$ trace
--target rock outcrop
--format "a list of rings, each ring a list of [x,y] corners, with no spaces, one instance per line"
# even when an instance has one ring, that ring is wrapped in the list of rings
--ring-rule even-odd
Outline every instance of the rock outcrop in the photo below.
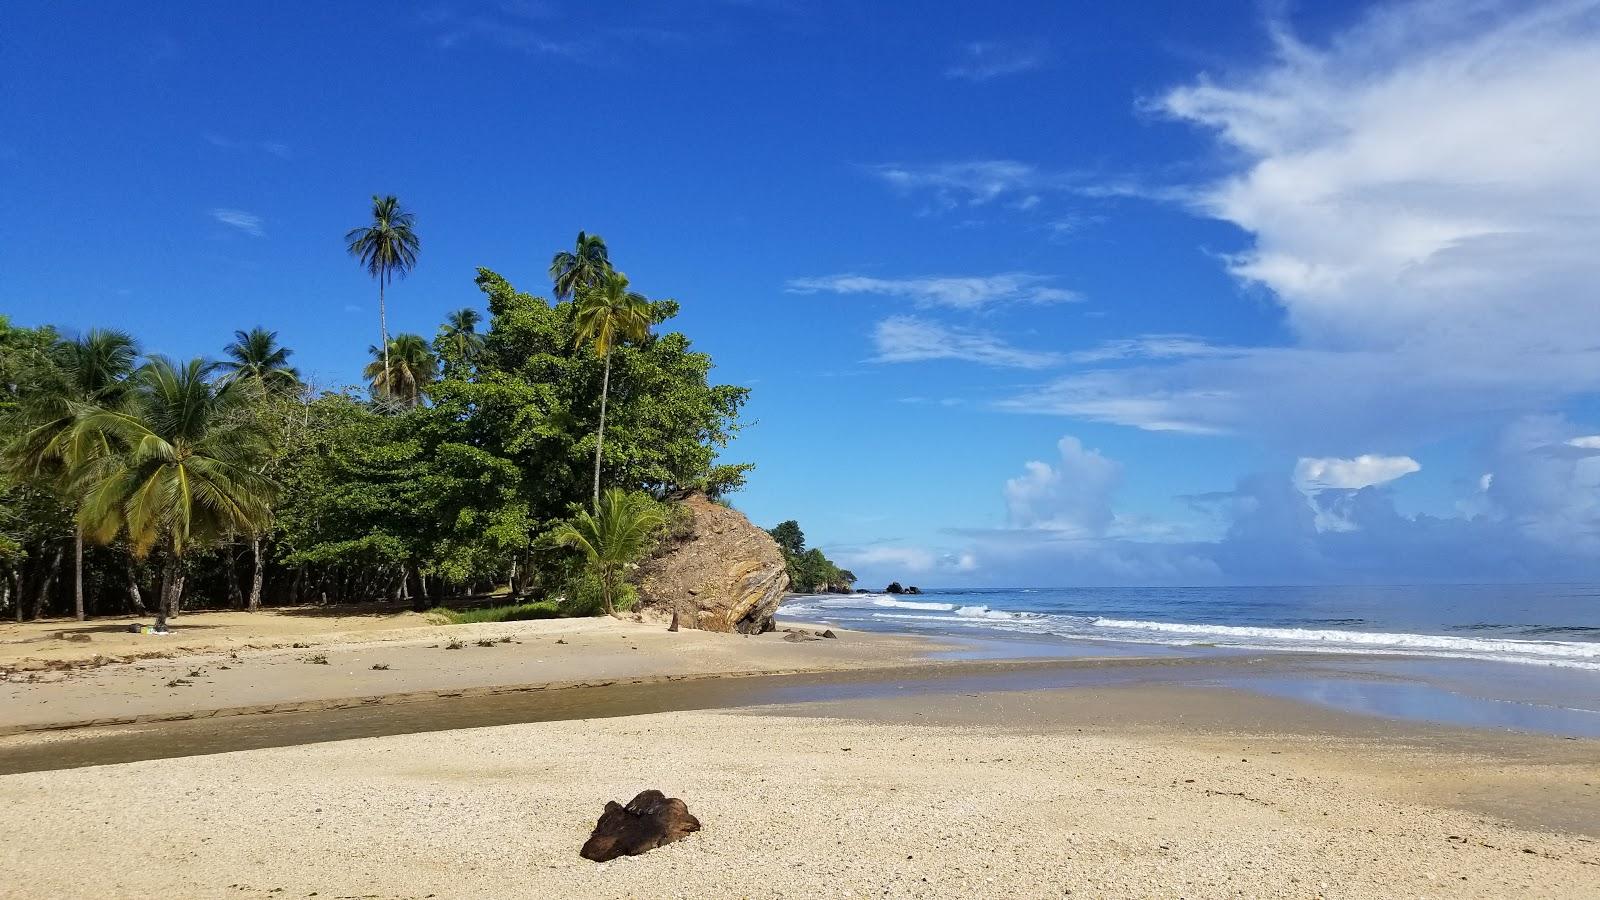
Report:
[[[641,565],[638,580],[641,610],[666,620],[676,613],[682,627],[723,632],[760,633],[774,629],[773,616],[788,587],[789,581],[782,552],[769,534],[751,523],[743,514],[696,494],[681,502],[690,519],[681,536],[666,543],[652,559]]]

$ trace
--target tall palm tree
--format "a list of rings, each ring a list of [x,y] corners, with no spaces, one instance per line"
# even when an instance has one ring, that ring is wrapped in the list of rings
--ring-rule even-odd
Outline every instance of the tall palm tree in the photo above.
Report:
[[[651,499],[642,493],[632,493],[612,487],[596,505],[596,512],[580,511],[570,522],[561,524],[551,535],[557,544],[578,549],[584,556],[587,570],[600,583],[604,612],[616,617],[615,600],[623,585],[627,567],[650,549],[657,531],[664,523],[664,517]]]
[[[268,390],[288,391],[300,386],[299,372],[287,362],[293,351],[280,345],[277,340],[278,334],[258,326],[249,331],[235,330],[235,340],[223,349],[228,359],[219,364],[229,379],[256,379]]]
[[[60,341],[51,349],[50,364],[32,374],[37,379],[24,402],[23,421],[29,424],[7,449],[7,459],[14,472],[26,478],[43,480],[55,493],[71,504],[81,499],[83,464],[110,453],[106,435],[77,427],[80,410],[83,404],[116,405],[125,395],[138,353],[133,337],[122,331],[97,329],[77,338]],[[74,534],[75,554],[74,609],[77,620],[85,619],[83,580],[84,531],[79,527]]]
[[[416,265],[421,242],[415,231],[415,214],[403,209],[394,195],[373,195],[370,224],[352,229],[345,235],[347,249],[380,285],[380,346],[384,348],[384,362],[387,369],[389,339],[386,323],[385,288],[394,275],[405,277]]]
[[[105,436],[114,453],[84,462],[89,474],[78,522],[91,539],[105,544],[124,533],[134,554],[141,559],[159,544],[165,550],[158,628],[177,611],[182,591],[181,567],[186,554],[194,548],[229,535],[264,529],[277,486],[257,470],[270,451],[267,434],[257,418],[246,413],[250,394],[241,381],[210,381],[214,365],[198,358],[180,365],[163,357],[154,357],[132,377],[133,389],[125,402],[114,407],[79,404],[77,429]]]
[[[612,270],[605,241],[598,235],[592,235],[579,231],[573,251],[560,251],[553,255],[549,273],[557,300],[569,299],[582,289],[597,286]]]
[[[375,398],[384,403],[412,408],[419,406],[428,385],[437,380],[437,359],[426,342],[420,335],[405,333],[396,336],[384,351],[375,346],[369,347],[369,352],[375,359],[364,368],[363,374],[369,381]]]
[[[596,447],[593,491],[596,507],[600,501],[600,475],[611,365],[611,351],[617,343],[624,340],[642,341],[649,334],[649,301],[642,295],[628,290],[628,279],[621,272],[610,272],[599,284],[581,291],[578,297],[575,324],[575,339],[578,344],[592,340],[596,355],[605,361]]]
[[[450,312],[440,330],[438,344],[441,349],[449,348],[451,356],[466,364],[471,364],[482,350],[486,337],[475,330],[482,320],[482,315],[475,309],[469,307]]]

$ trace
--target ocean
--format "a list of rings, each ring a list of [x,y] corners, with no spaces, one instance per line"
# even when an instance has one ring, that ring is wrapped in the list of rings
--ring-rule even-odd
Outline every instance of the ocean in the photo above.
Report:
[[[1351,652],[1382,655],[1451,658],[1600,671],[1600,585],[1431,585],[1307,587],[931,589],[917,595],[860,594],[792,596],[780,608],[780,616],[862,630],[1074,644],[1087,649],[1140,645],[1173,648],[1236,648],[1241,650]]]

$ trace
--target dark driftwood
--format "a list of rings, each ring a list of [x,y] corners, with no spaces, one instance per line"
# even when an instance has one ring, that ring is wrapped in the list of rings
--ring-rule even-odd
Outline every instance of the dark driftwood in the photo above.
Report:
[[[683,800],[676,798],[667,798],[661,791],[650,789],[640,793],[625,807],[614,801],[608,802],[591,835],[580,852],[581,857],[598,862],[605,862],[624,855],[638,855],[655,848],[681,839],[701,828],[699,820],[689,813]]]

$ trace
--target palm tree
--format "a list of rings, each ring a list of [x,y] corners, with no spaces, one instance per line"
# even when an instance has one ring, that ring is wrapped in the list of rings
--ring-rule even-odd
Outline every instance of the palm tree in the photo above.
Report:
[[[277,333],[258,326],[249,331],[235,330],[235,340],[223,348],[228,359],[219,364],[229,379],[256,379],[268,390],[291,391],[300,385],[299,372],[287,362],[293,351],[278,344]]]
[[[657,530],[666,522],[657,505],[646,495],[611,487],[596,505],[596,512],[579,511],[572,521],[562,524],[551,535],[556,544],[578,549],[585,557],[586,570],[600,583],[604,612],[616,617],[615,600],[623,584],[627,567],[651,548]]]
[[[370,224],[352,229],[345,236],[347,249],[380,285],[380,344],[384,349],[384,362],[387,369],[389,340],[386,323],[385,288],[394,275],[405,277],[416,265],[421,242],[415,232],[415,215],[402,208],[394,195],[372,196],[372,220]]]
[[[236,329],[234,341],[223,349],[228,359],[219,364],[228,379],[255,382],[263,391],[285,395],[302,390],[299,372],[287,363],[293,351],[278,344],[277,333],[258,326],[247,332]],[[251,586],[245,608],[253,612],[259,609],[264,575],[262,552],[263,533],[256,531],[249,534],[252,557]],[[230,579],[233,575],[231,555],[228,561]]]
[[[240,380],[210,381],[214,365],[198,358],[180,365],[162,357],[154,357],[134,375],[132,391],[124,403],[115,407],[78,404],[78,430],[104,436],[115,452],[84,463],[89,473],[78,522],[89,538],[105,544],[124,533],[135,556],[142,559],[158,544],[165,550],[158,627],[177,612],[182,590],[181,568],[185,555],[193,548],[229,535],[263,530],[277,486],[257,470],[270,451],[265,428],[245,408],[251,398]]]
[[[414,409],[419,405],[428,385],[437,379],[437,359],[424,339],[418,334],[398,334],[382,352],[376,345],[368,348],[374,360],[364,368],[363,375],[369,380],[374,397],[383,403]]]
[[[600,476],[611,363],[611,352],[615,344],[623,340],[642,341],[649,333],[649,301],[641,295],[628,290],[628,279],[621,272],[611,272],[597,285],[582,291],[578,297],[575,324],[575,339],[578,344],[592,340],[596,355],[604,359],[604,372],[596,447],[593,491],[595,504],[600,502]]]
[[[30,424],[7,449],[8,461],[15,473],[27,478],[42,479],[59,496],[71,503],[81,498],[82,465],[111,452],[105,435],[77,427],[80,407],[85,404],[114,405],[123,399],[138,353],[134,339],[123,331],[96,329],[76,339],[60,341],[51,349],[51,364],[33,373],[38,379],[24,402],[23,421]],[[80,528],[75,531],[74,612],[79,622],[85,618],[83,579],[84,531]]]
[[[580,230],[577,236],[574,251],[559,251],[553,256],[549,272],[557,300],[569,299],[582,289],[597,286],[612,270],[605,241],[598,235],[590,235]]]
[[[449,355],[465,364],[471,364],[481,352],[485,342],[485,336],[476,331],[476,326],[482,322],[482,315],[475,309],[469,307],[450,312],[441,328],[437,344],[441,350],[450,350]]]

